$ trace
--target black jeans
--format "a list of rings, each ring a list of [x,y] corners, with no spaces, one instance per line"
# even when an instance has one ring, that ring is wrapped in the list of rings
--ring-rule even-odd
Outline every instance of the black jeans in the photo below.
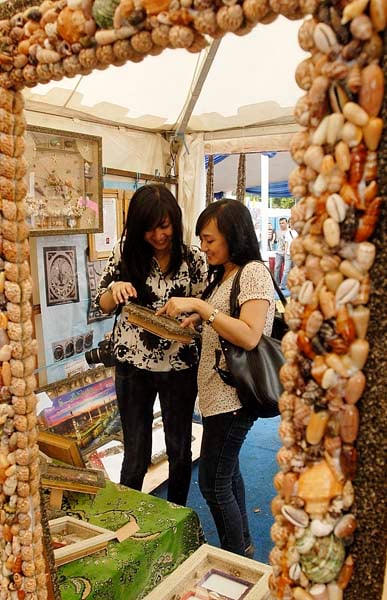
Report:
[[[190,485],[192,460],[191,448],[192,430],[192,417],[197,391],[197,367],[178,371],[156,372],[140,369],[126,363],[117,363],[115,379],[117,399],[122,424],[124,443],[124,457],[121,472],[120,483],[134,489],[141,490],[144,478],[151,461],[152,449],[152,436],[153,406],[158,392],[159,396],[169,465],[168,500],[180,505],[185,505]]]
[[[199,486],[213,516],[222,548],[241,555],[245,555],[245,550],[251,543],[245,500],[245,488],[239,465],[239,453],[248,432],[254,423],[254,419],[242,408],[236,411],[203,418],[203,434],[199,467]]]

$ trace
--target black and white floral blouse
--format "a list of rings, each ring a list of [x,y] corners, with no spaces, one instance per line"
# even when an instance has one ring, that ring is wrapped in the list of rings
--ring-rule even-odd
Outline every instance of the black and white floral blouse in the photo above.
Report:
[[[185,344],[161,338],[139,327],[124,320],[119,317],[114,334],[114,350],[116,358],[121,362],[127,362],[141,369],[156,371],[182,370],[193,366],[198,363],[199,357],[196,343]],[[187,296],[200,297],[205,287],[207,276],[207,268],[205,256],[196,246],[187,247],[186,256],[175,276],[164,275],[156,259],[153,258],[151,271],[145,283],[148,288],[152,298],[152,303],[147,307],[155,310],[161,308],[171,296],[189,297]],[[98,307],[100,297],[112,281],[119,280],[118,266],[120,261],[120,241],[118,241],[112,252],[102,275],[94,302]]]

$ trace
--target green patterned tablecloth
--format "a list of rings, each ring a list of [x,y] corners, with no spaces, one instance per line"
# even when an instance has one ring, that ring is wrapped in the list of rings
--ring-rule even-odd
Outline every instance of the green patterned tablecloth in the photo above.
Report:
[[[181,507],[158,498],[107,482],[105,488],[99,491],[97,495],[74,494],[68,497],[69,504],[67,514],[111,530],[115,531],[134,517],[140,528],[132,537],[120,543],[116,540],[109,542],[107,549],[59,567],[58,576],[62,600],[140,600],[202,544],[203,538],[199,520],[195,512],[190,509]]]

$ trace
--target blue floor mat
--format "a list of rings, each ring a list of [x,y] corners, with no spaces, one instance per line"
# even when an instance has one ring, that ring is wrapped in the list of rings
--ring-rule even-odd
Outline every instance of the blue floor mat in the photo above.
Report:
[[[273,522],[270,507],[271,501],[275,494],[272,481],[274,476],[278,469],[276,461],[276,454],[281,445],[278,435],[279,417],[271,419],[258,419],[250,431],[241,451],[240,464],[246,487],[246,502],[252,537],[256,548],[255,559],[264,563],[268,563],[268,555],[273,545],[270,538],[270,529]],[[191,484],[187,504],[196,511],[199,516],[208,543],[219,548],[219,541],[213,520],[205,501],[200,492],[198,484],[198,463],[193,466]],[[168,491],[165,483],[151,493],[165,499]]]

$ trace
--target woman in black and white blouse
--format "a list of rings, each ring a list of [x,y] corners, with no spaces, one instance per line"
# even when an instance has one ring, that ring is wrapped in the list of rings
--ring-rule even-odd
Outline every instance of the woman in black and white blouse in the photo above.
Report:
[[[196,345],[165,340],[119,318],[114,335],[114,350],[117,361],[116,372],[116,390],[124,437],[124,455],[120,483],[139,491],[151,460],[153,407],[157,393],[160,401],[169,466],[168,500],[182,505],[186,503],[191,477],[191,449],[192,417],[197,391],[197,366],[199,358]],[[205,286],[207,268],[204,256],[197,247],[188,247],[183,244],[181,210],[171,192],[164,185],[147,185],[138,189],[131,200],[122,237],[111,254],[100,282],[96,301],[105,313],[114,311],[118,305],[133,299],[140,305],[157,310],[172,296],[200,296]]]

